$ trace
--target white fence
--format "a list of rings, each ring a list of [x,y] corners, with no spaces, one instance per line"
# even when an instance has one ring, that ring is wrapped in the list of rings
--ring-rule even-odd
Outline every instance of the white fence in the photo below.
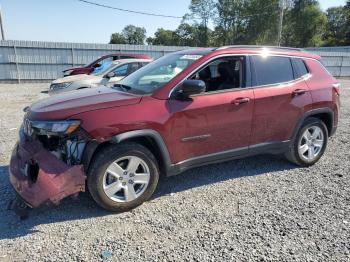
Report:
[[[6,41],[0,41],[0,82],[13,82],[17,83],[24,82],[34,82],[49,81],[62,76],[62,71],[67,68],[74,66],[80,66],[86,64],[103,55],[113,53],[148,54],[155,59],[168,53],[188,48],[189,47],[163,46],[126,45],[92,44],[43,42],[29,41],[18,41],[8,40]],[[335,47],[333,48],[309,48],[308,51],[316,53],[322,56],[324,64],[335,77],[350,77],[350,47]]]
[[[147,54],[154,58],[158,58],[168,53],[184,49],[189,47],[156,46],[136,45],[120,45],[98,44],[63,43],[47,42],[25,41],[16,41],[9,40],[5,41],[0,41],[0,82],[32,82],[49,81],[62,76],[62,71],[70,67],[85,65],[103,55],[115,53],[142,54]]]
[[[306,48],[307,51],[318,54],[322,57],[322,61],[329,71],[336,77],[350,77],[350,46],[345,46],[347,47],[330,47],[310,48]]]

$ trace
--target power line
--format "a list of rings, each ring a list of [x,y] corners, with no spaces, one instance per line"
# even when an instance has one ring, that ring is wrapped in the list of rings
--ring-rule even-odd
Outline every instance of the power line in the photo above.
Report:
[[[151,13],[144,12],[131,10],[119,8],[103,4],[101,4],[85,0],[76,0],[82,2],[83,2],[87,4],[93,5],[106,8],[117,10],[119,11],[133,13],[138,14],[152,16],[161,17],[170,18],[181,19],[184,17],[177,16],[165,15],[161,14]]]

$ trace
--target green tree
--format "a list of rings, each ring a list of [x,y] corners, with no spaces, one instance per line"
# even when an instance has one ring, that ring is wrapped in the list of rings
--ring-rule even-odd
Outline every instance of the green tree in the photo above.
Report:
[[[129,25],[125,26],[121,33],[113,33],[111,36],[110,44],[137,44],[141,45],[144,44],[146,37],[146,29],[142,27],[138,27],[133,25]]]
[[[245,1],[233,0],[218,0],[216,7],[216,16],[214,20],[216,25],[213,36],[213,41],[217,46],[224,45],[235,44],[239,44],[244,42],[245,29],[246,25],[245,23],[246,21],[242,19],[243,14],[246,3]]]
[[[243,1],[237,0],[218,0],[216,7],[217,10],[214,22],[216,26],[214,32],[214,41],[218,47],[220,45],[237,44],[273,44],[277,38],[278,12],[278,0],[247,0]]]
[[[203,46],[207,46],[209,45],[210,35],[211,33],[209,27],[209,23],[212,18],[213,18],[215,11],[215,0],[191,0],[191,3],[189,7],[191,13],[189,15],[185,15],[185,20],[189,19],[190,18],[195,21],[195,27],[196,25],[198,32],[199,30],[199,37],[200,45]]]
[[[199,42],[197,38],[198,32],[197,28],[194,26],[188,23],[181,23],[177,29],[175,31],[176,36],[177,34],[178,41],[178,45],[183,46],[199,46]]]
[[[143,27],[139,27],[132,25],[128,25],[123,29],[122,34],[125,37],[127,44],[144,44],[146,37],[146,29]]]
[[[122,34],[118,33],[113,33],[111,36],[111,38],[109,44],[126,44],[126,40],[124,36]]]
[[[162,28],[158,28],[153,38],[151,37],[147,38],[147,40],[146,40],[149,45],[158,45],[173,46],[178,45],[179,40],[177,35],[174,31],[170,30],[166,30]]]
[[[278,0],[268,0],[264,1],[260,0],[251,0],[246,2],[244,9],[243,17],[241,17],[246,25],[244,40],[245,44],[270,45],[274,45],[277,41],[278,36],[279,14]]]
[[[325,35],[324,34],[325,45],[330,46],[336,46],[341,45],[341,46],[349,44],[347,37],[349,21],[349,17],[348,12],[345,7],[332,7],[327,10],[327,19],[328,17],[327,25],[326,30],[327,28]]]
[[[321,11],[318,0],[295,0],[294,6],[291,10],[286,13],[283,31],[282,40],[282,44],[287,46],[300,47],[306,47],[319,46],[323,44],[323,35],[325,31],[327,22],[327,15]]]

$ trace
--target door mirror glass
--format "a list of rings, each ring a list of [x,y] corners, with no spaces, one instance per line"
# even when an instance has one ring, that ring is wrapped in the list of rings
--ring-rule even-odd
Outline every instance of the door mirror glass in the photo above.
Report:
[[[206,91],[206,85],[204,81],[200,80],[185,80],[182,84],[175,92],[175,98],[182,100],[189,100],[191,95],[199,94]]]

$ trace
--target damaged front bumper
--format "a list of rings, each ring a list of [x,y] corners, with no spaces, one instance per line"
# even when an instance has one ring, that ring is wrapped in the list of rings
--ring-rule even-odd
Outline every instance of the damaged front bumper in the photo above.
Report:
[[[44,203],[50,202],[55,204],[59,204],[61,200],[69,196],[85,191],[85,183],[86,177],[84,173],[82,165],[76,165],[70,166],[65,163],[43,147],[40,141],[37,140],[29,141],[22,137],[13,150],[10,163],[9,172],[10,181],[15,190],[20,196],[29,206],[34,208],[38,207]]]

